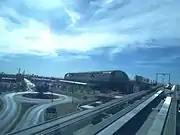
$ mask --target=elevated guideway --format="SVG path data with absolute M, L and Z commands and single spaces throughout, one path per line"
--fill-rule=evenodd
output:
M 82 85 L 87 86 L 95 86 L 95 84 L 88 83 L 75 81 L 71 81 L 63 79 L 59 79 L 61 80 L 58 80 L 58 82 L 70 84 Z
M 98 133 L 96 134 L 99 135 L 111 135 L 118 134 L 122 133 L 123 135 L 124 131 L 122 131 L 127 129 L 125 128 L 130 126 L 129 123 L 138 115 L 150 104 L 154 101 L 162 94 L 163 90 L 161 90 L 156 93 L 152 95 L 152 96 L 142 103 L 120 118 L 104 129 Z
M 8 134 L 11 135 L 38 134 L 49 134 L 54 133 L 62 135 L 72 134 L 77 135 L 75 134 L 82 135 L 77 131 L 84 130 L 83 134 L 90 135 L 116 135 L 120 134 L 127 135 L 141 135 L 145 134 L 149 135 L 153 134 L 160 135 L 169 135 L 167 134 L 176 135 L 176 122 L 177 102 L 176 85 L 172 89 L 173 93 L 165 93 L 165 88 L 160 88 L 156 90 L 143 91 L 125 96 L 123 99 L 115 99 L 111 101 L 91 109 L 83 111 L 61 118 L 54 119 L 41 124 L 37 125 L 15 132 Z M 87 128 L 83 128 L 84 126 L 89 124 L 92 125 Z M 131 127 L 131 130 L 128 129 Z
M 152 135 L 176 135 L 176 114 L 177 110 L 176 87 L 175 85 L 172 89 L 172 91 L 174 91 L 173 95 L 171 94 L 167 95 L 163 94 L 160 99 L 156 97 L 158 93 L 157 93 L 150 98 L 144 102 L 140 104 L 129 112 L 112 123 L 112 124 L 104 126 L 101 131 L 91 134 L 104 135 L 117 135 L 121 134 L 126 135 L 135 135 L 133 134 L 140 135 L 145 135 L 143 134 Z

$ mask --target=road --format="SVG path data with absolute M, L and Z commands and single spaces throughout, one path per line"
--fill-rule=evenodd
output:
M 40 121 L 44 121 L 43 113 L 45 109 L 46 109 L 52 106 L 69 102 L 72 102 L 72 98 L 67 96 L 53 93 L 54 95 L 59 96 L 59 98 L 55 99 L 53 99 L 53 103 L 51 99 L 35 99 L 23 97 L 22 95 L 26 93 L 36 93 L 38 92 L 34 92 L 33 89 L 35 86 L 34 84 L 29 81 L 29 80 L 26 79 L 24 80 L 27 85 L 28 89 L 29 90 L 25 92 L 11 93 L 1 95 L 1 100 L 2 98 L 4 108 L 3 109 L 0 113 L 0 134 L 4 134 L 10 130 L 19 116 L 21 107 L 21 103 L 35 103 L 36 105 L 28 109 L 13 130 L 14 131 L 31 126 L 36 124 L 40 122 Z M 46 92 L 46 94 L 52 94 L 52 93 Z
M 0 133 L 3 134 L 7 132 L 11 127 L 15 121 L 20 109 L 20 106 L 14 101 L 14 97 L 16 93 L 11 93 L 7 94 L 6 93 L 3 97 L 2 95 L 2 99 L 4 104 L 4 108 L 0 114 Z
M 17 131 L 21 129 L 28 128 L 26 127 L 32 126 L 38 124 L 38 123 L 43 121 L 43 114 L 44 110 L 52 106 L 65 103 L 70 102 L 72 102 L 72 98 L 70 97 L 69 97 L 62 95 L 62 96 L 58 101 L 57 99 L 52 102 L 47 103 L 39 105 L 36 105 L 28 109 L 25 114 L 24 114 L 22 118 L 18 124 L 13 131 Z
M 72 98 L 67 96 L 58 94 L 59 98 L 58 99 L 54 99 L 52 103 L 52 100 L 50 99 L 33 99 L 27 98 L 22 96 L 22 94 L 27 93 L 36 93 L 34 92 L 20 92 L 16 93 L 11 93 L 2 95 L 3 107 L 4 105 L 4 107 L 0 113 L 0 134 L 4 134 L 10 130 L 14 123 L 17 119 L 20 112 L 21 106 L 20 104 L 23 102 L 24 103 L 34 103 L 38 104 L 28 109 L 19 122 L 15 127 L 16 128 L 12 131 L 16 131 L 20 129 L 21 129 L 37 124 L 40 122 L 44 121 L 44 116 L 43 118 L 44 110 L 52 106 L 65 103 L 72 102 Z M 47 94 L 49 94 L 48 92 Z M 56 93 L 55 95 L 57 95 Z

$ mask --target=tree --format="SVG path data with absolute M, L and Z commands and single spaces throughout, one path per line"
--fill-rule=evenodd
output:
M 23 80 L 22 83 L 20 85 L 20 90 L 25 91 L 27 89 L 27 85 Z
M 38 94 L 42 94 L 41 95 L 45 92 L 48 92 L 49 90 L 49 85 L 47 84 L 42 85 L 36 86 L 36 91 L 40 93 Z

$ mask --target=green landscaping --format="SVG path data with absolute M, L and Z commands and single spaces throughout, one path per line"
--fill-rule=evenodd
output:
M 51 94 L 45 94 L 37 93 L 39 94 L 33 93 L 26 93 L 28 94 L 23 94 L 23 97 L 31 98 L 42 99 L 55 99 L 59 98 L 59 96 Z
M 2 111 L 3 107 L 3 103 L 1 99 L 0 100 L 0 113 Z

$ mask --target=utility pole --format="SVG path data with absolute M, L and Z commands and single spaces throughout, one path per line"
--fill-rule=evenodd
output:
M 52 100 L 51 100 L 53 104 L 53 92 L 51 90 L 51 92 Z

